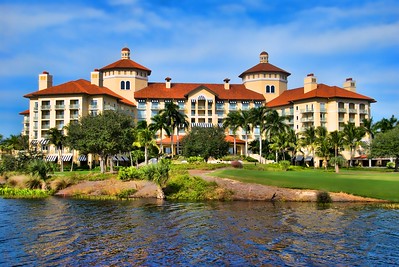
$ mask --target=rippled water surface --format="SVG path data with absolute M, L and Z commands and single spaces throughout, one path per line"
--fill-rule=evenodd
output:
M 45 200 L 0 200 L 0 266 L 175 266 L 252 266 L 267 265 L 292 266 L 382 266 L 399 264 L 399 210 L 389 210 L 367 205 L 351 204 L 335 204 L 326 209 L 321 209 L 311 203 L 218 202 L 190 203 L 161 202 L 154 200 L 122 201 L 96 201 L 50 198 Z

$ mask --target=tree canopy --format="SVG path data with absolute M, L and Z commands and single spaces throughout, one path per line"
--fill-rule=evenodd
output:
M 185 157 L 196 156 L 202 156 L 206 161 L 210 157 L 219 158 L 228 154 L 229 144 L 225 139 L 225 136 L 223 128 L 216 127 L 210 128 L 193 127 L 189 133 L 184 137 L 182 141 L 183 147 L 183 154 Z
M 383 133 L 378 133 L 375 138 L 371 144 L 371 153 L 372 157 L 391 157 L 395 158 L 395 172 L 399 171 L 399 128 L 398 126 Z
M 121 151 L 130 151 L 133 141 L 133 119 L 129 116 L 120 112 L 110 111 L 106 111 L 96 116 L 88 116 L 82 117 L 78 123 L 71 123 L 67 128 L 68 134 L 67 139 L 67 143 L 70 148 L 79 150 L 83 153 L 91 153 L 99 155 L 100 159 L 101 171 L 104 172 L 104 161 L 107 156 L 115 154 Z

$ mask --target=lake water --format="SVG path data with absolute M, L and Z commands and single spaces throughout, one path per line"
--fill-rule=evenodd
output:
M 123 201 L 96 201 L 65 199 L 53 197 L 45 200 L 12 200 L 0 199 L 0 266 L 258 266 L 262 265 L 281 266 L 394 266 L 399 264 L 399 210 L 385 209 L 370 205 L 348 204 L 334 204 L 322 210 L 313 203 L 222 202 L 188 203 L 181 203 L 151 200 Z

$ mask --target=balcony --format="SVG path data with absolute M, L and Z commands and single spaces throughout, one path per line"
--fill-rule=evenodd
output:
M 116 109 L 116 107 L 109 105 L 105 105 L 104 108 L 104 110 L 111 110 L 115 111 Z M 94 108 L 92 109 L 96 109 L 98 108 Z
M 301 108 L 300 113 L 313 113 L 314 111 L 314 109 L 302 109 Z
M 341 113 L 345 113 L 348 111 L 344 108 L 338 108 L 338 112 Z
M 55 109 L 61 110 L 59 109 L 65 109 L 65 105 L 63 104 L 59 105 L 55 105 Z
M 327 118 L 320 118 L 320 122 L 327 122 Z
M 25 116 L 23 120 L 24 123 L 29 123 L 30 119 L 30 118 Z
M 320 112 L 323 113 L 327 113 L 327 109 L 325 108 L 320 108 Z
M 355 123 L 355 118 L 349 118 L 349 122 L 351 123 Z
M 338 118 L 339 123 L 340 122 L 344 122 L 345 121 L 344 118 Z
M 314 122 L 314 118 L 313 117 L 310 117 L 306 118 L 301 118 L 301 122 Z
M 198 108 L 196 109 L 201 110 L 205 110 L 205 106 L 198 106 Z
M 79 109 L 79 104 L 71 104 L 70 106 L 69 104 L 69 109 Z
M 64 115 L 56 115 L 56 120 L 61 120 L 62 119 L 63 120 L 64 119 Z
M 49 130 L 50 129 L 50 125 L 49 124 L 46 124 L 42 125 L 41 129 L 44 130 Z
M 359 109 L 359 113 L 362 114 L 368 114 L 368 111 L 365 109 Z
M 50 110 L 51 109 L 51 105 L 43 105 L 39 108 L 41 108 L 41 110 Z
M 89 105 L 89 110 L 98 110 L 98 105 Z
M 357 109 L 349 109 L 349 113 L 351 113 L 354 114 L 352 113 L 357 114 Z
M 33 110 L 36 111 L 38 111 L 38 106 L 34 106 Z
M 43 120 L 49 120 L 50 119 L 50 115 L 42 115 L 41 118 Z
M 76 120 L 80 117 L 79 116 L 78 114 L 74 114 L 72 115 L 71 113 L 70 118 L 72 120 Z

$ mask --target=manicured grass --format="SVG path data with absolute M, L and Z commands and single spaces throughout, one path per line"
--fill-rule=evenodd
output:
M 361 196 L 387 200 L 395 202 L 399 202 L 399 173 L 393 173 L 370 171 L 361 171 L 341 170 L 339 174 L 318 170 L 288 171 L 267 171 L 239 169 L 226 169 L 214 171 L 211 175 L 219 177 L 228 178 L 248 183 L 254 183 L 288 188 L 311 189 L 335 192 L 343 192 Z

